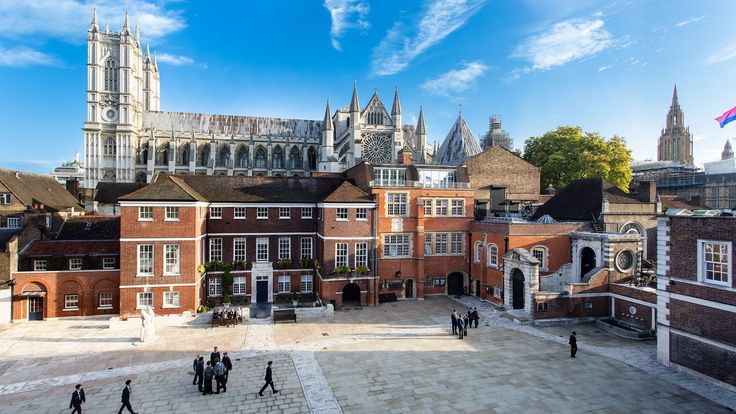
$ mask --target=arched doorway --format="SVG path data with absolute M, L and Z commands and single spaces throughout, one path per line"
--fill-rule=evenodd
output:
M 590 271 L 595 268 L 596 262 L 596 255 L 593 249 L 589 247 L 585 247 L 581 250 L 580 257 L 580 275 L 581 279 Z
M 21 296 L 27 298 L 27 313 L 29 321 L 40 321 L 44 320 L 44 310 L 46 290 L 44 286 L 38 283 L 30 283 L 23 288 Z
M 513 269 L 511 278 L 512 288 L 512 305 L 513 309 L 524 309 L 524 276 L 520 269 Z
M 405 298 L 413 298 L 414 296 L 414 280 L 412 279 L 407 279 L 405 282 Z
M 448 295 L 461 295 L 464 291 L 463 287 L 464 285 L 463 281 L 464 277 L 462 273 L 451 273 L 447 279 L 447 291 Z
M 353 283 L 348 283 L 343 289 L 342 294 L 343 292 L 342 299 L 343 305 L 349 304 L 356 305 L 360 305 L 360 288 L 357 284 Z
M 481 292 L 480 290 L 481 288 L 479 279 L 476 279 L 474 289 L 475 287 L 475 294 L 478 298 L 479 297 L 481 296 Z

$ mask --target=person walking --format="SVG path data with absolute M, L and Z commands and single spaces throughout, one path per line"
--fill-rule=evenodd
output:
M 132 392 L 132 385 L 131 387 L 132 380 L 129 379 L 125 381 L 125 387 L 122 392 L 122 396 L 121 400 L 122 404 L 117 414 L 122 414 L 123 408 L 127 408 L 128 411 L 133 414 L 137 414 L 132 408 L 130 401 L 131 396 Z
M 259 395 L 263 397 L 263 391 L 270 385 L 272 390 L 272 394 L 275 394 L 279 392 L 279 390 L 274 389 L 274 385 L 272 377 L 272 368 L 271 368 L 273 361 L 268 361 L 266 371 L 265 378 L 265 383 L 261 389 L 260 388 Z
M 210 361 L 206 361 L 206 367 L 204 370 L 204 388 L 203 395 L 212 394 L 213 392 L 212 387 L 212 383 L 214 375 L 214 370 Z
M 229 376 L 229 372 L 233 369 L 233 366 L 230 357 L 229 357 L 227 352 L 223 352 L 223 358 L 222 362 L 224 365 L 226 369 L 224 380 L 226 384 Z
M 456 310 L 453 309 L 453 311 L 451 314 L 452 334 L 455 335 L 457 330 L 457 319 Z
M 215 393 L 218 394 L 220 393 L 220 389 L 223 389 L 223 392 L 226 392 L 226 387 L 224 378 L 225 378 L 226 369 L 224 364 L 218 359 L 215 364 L 214 371 L 215 379 L 217 388 Z
M 472 314 L 475 327 L 477 330 L 479 319 L 479 313 L 477 309 L 477 307 L 475 307 Z
M 464 331 L 463 327 L 464 323 L 464 319 L 462 315 L 460 315 L 459 314 L 457 324 L 458 322 L 458 327 L 459 339 L 463 339 L 464 335 Z
M 192 385 L 195 385 L 197 382 L 197 364 L 201 356 L 199 353 L 194 359 L 192 368 L 194 373 L 194 377 L 193 380 Z
M 578 349 L 577 344 L 576 332 L 573 331 L 569 338 L 569 344 L 571 348 L 570 350 L 572 359 L 573 358 L 575 358 Z
M 76 414 L 74 413 L 82 414 L 82 404 L 86 402 L 85 394 L 81 384 L 77 384 L 71 398 L 69 409 L 74 408 L 71 414 Z
M 210 362 L 213 368 L 216 363 L 216 360 L 221 360 L 221 355 L 219 351 L 218 352 L 218 347 L 214 347 L 214 349 L 210 356 Z
M 197 383 L 199 392 L 203 392 L 203 378 L 205 366 L 204 365 L 204 358 L 200 355 L 195 363 L 195 383 Z

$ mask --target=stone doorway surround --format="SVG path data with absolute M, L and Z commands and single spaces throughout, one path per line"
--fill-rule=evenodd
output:
M 504 279 L 504 305 L 508 308 L 513 308 L 513 286 L 512 275 L 516 268 L 524 274 L 524 312 L 530 315 L 532 314 L 533 294 L 539 290 L 539 260 L 532 255 L 529 251 L 523 248 L 515 248 L 503 255 Z
M 273 303 L 273 267 L 271 262 L 256 262 L 252 264 L 251 281 L 251 303 L 257 303 L 257 280 L 268 280 L 268 303 Z

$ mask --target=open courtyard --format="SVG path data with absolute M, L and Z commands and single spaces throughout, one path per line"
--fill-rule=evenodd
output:
M 0 405 L 3 413 L 66 413 L 74 383 L 84 383 L 87 398 L 86 413 L 113 413 L 120 407 L 120 393 L 125 379 L 133 379 L 132 405 L 139 413 L 219 412 L 228 413 L 295 413 L 574 412 L 653 412 L 709 413 L 730 412 L 736 405 L 736 393 L 655 363 L 655 342 L 630 342 L 597 330 L 593 325 L 545 328 L 516 325 L 474 298 L 455 299 L 440 296 L 367 308 L 338 310 L 332 318 L 274 325 L 255 321 L 228 328 L 211 329 L 202 323 L 156 327 L 160 340 L 144 347 L 133 347 L 139 326 L 109 329 L 105 318 L 67 319 L 5 326 L 0 335 Z M 202 396 L 192 384 L 191 361 L 198 352 L 207 357 L 213 346 L 230 353 L 234 363 L 226 394 Z M 462 341 L 449 333 L 449 315 L 452 309 L 467 310 L 466 305 L 479 306 L 481 323 Z M 273 360 L 276 388 L 283 390 L 274 396 L 268 389 L 262 397 L 258 396 L 267 360 Z M 569 358 L 566 334 L 575 328 L 581 349 L 576 359 Z

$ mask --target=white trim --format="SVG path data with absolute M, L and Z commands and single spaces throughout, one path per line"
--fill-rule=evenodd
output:
M 18 274 L 30 274 L 53 273 L 82 273 L 105 272 L 118 272 L 120 271 L 119 267 L 114 269 L 100 269 L 78 270 L 58 270 L 36 271 L 18 271 L 12 272 L 13 275 Z
M 209 204 L 205 202 L 184 202 L 180 201 L 174 202 L 152 201 L 118 201 L 119 205 L 122 207 L 138 207 L 142 206 L 161 207 L 205 207 Z
M 670 332 L 679 335 L 684 336 L 697 341 L 705 343 L 709 345 L 723 349 L 728 351 L 732 353 L 736 353 L 736 347 L 723 343 L 714 341 L 708 338 L 700 336 L 684 331 L 671 327 L 669 327 Z
M 698 280 L 706 285 L 711 286 L 715 285 L 728 288 L 732 287 L 733 278 L 732 265 L 732 259 L 733 249 L 732 242 L 730 241 L 707 239 L 697 239 L 697 253 L 696 264 L 697 266 L 696 271 Z M 719 244 L 727 246 L 726 256 L 727 260 L 727 266 L 728 270 L 727 275 L 727 280 L 724 282 L 712 280 L 710 281 L 705 278 L 705 273 L 704 269 L 705 263 L 704 251 L 703 248 L 705 244 Z
M 326 240 L 378 240 L 378 237 L 351 237 L 329 236 L 324 236 L 318 233 L 315 234 L 321 239 Z
M 373 202 L 361 203 L 345 203 L 321 202 L 317 203 L 317 207 L 322 208 L 375 208 L 377 204 Z
M 603 292 L 599 293 L 579 293 L 563 296 L 569 298 L 576 298 L 599 297 L 610 297 L 615 298 L 620 300 L 624 300 L 644 306 L 655 308 L 657 307 L 657 303 L 653 303 L 634 298 L 628 297 L 620 294 L 609 292 Z M 545 292 L 538 292 L 545 296 L 550 296 Z
M 157 288 L 166 287 L 170 288 L 175 287 L 198 286 L 198 283 L 181 283 L 179 284 L 156 284 L 134 285 L 121 285 L 120 288 Z
M 656 302 L 654 303 L 648 302 L 638 299 L 633 298 L 618 294 L 609 292 L 611 297 L 616 299 L 623 300 L 645 306 L 655 309 L 657 308 L 657 304 Z
M 699 305 L 711 308 L 725 311 L 736 314 L 736 306 L 712 301 L 708 300 L 685 295 L 670 292 L 670 299 L 678 300 Z M 670 301 L 670 307 L 672 304 Z
M 690 284 L 698 286 L 705 287 L 712 289 L 724 290 L 731 292 L 736 292 L 736 289 L 721 285 L 716 285 L 699 281 L 688 279 L 681 278 L 674 276 L 669 276 L 667 280 L 671 280 L 682 283 Z M 663 276 L 658 275 L 658 280 Z
M 166 241 L 197 241 L 207 236 L 208 235 L 204 234 L 197 237 L 181 238 L 119 238 L 120 242 L 145 242 Z
M 316 234 L 316 232 L 288 232 L 270 233 L 266 233 L 260 232 L 262 233 L 208 233 L 207 236 L 256 236 L 260 237 L 277 236 L 297 236 L 312 235 L 312 236 Z

